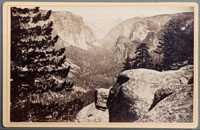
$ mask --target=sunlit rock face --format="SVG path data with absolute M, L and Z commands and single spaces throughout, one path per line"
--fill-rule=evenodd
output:
M 100 88 L 98 89 L 96 89 L 95 96 L 95 105 L 97 109 L 99 109 L 106 110 L 107 108 L 107 101 L 110 89 Z
M 62 41 L 66 44 L 63 45 L 67 46 L 71 45 L 83 49 L 87 50 L 88 49 L 92 46 L 89 45 L 96 41 L 96 37 L 89 26 L 87 26 L 82 17 L 74 14 L 70 12 L 54 11 L 53 10 L 51 17 L 50 17 L 53 22 L 54 23 L 53 28 Z

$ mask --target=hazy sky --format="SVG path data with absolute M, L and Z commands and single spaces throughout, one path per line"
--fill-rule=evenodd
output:
M 93 27 L 98 28 L 96 34 L 100 38 L 104 36 L 109 30 L 118 24 L 122 21 L 130 18 L 137 17 L 152 16 L 162 14 L 170 14 L 184 12 L 192 12 L 194 11 L 193 7 L 187 6 L 138 6 L 94 6 L 66 6 L 62 5 L 64 6 L 44 6 L 39 8 L 43 9 L 57 11 L 69 11 L 76 15 L 82 16 L 84 21 L 87 23 L 89 23 L 90 27 L 93 28 Z M 90 25 L 95 25 L 93 26 Z
M 97 7 L 79 6 L 69 6 L 63 7 L 65 6 L 59 7 L 53 7 L 47 6 L 49 7 L 41 7 L 41 9 L 49 9 L 57 11 L 69 11 L 77 15 L 79 15 L 83 17 L 84 19 L 84 21 L 92 21 L 98 19 L 115 19 L 120 18 L 123 20 L 139 16 L 151 16 L 161 14 L 169 14 L 183 12 L 193 12 L 193 8 L 192 7 L 174 6 L 133 6 L 129 6 L 125 7 L 121 6 L 122 7 L 114 6 L 106 6 L 102 7 L 98 6 Z

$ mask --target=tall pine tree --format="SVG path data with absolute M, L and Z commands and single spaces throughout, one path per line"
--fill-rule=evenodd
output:
M 135 52 L 136 56 L 134 60 L 133 68 L 144 68 L 151 69 L 153 68 L 153 64 L 151 56 L 149 54 L 148 49 L 149 49 L 146 44 L 147 43 L 142 43 L 137 47 Z
M 189 64 L 193 64 L 193 58 L 194 36 L 194 21 L 189 18 L 185 18 L 177 17 L 179 18 L 174 18 L 167 23 L 165 27 L 161 38 L 160 39 L 156 52 L 163 55 L 163 58 L 161 62 L 161 66 L 162 70 L 178 69 L 183 66 Z
M 124 70 L 132 69 L 143 68 L 151 69 L 153 68 L 153 64 L 151 56 L 149 54 L 148 49 L 149 49 L 146 44 L 147 43 L 141 43 L 136 49 L 135 53 L 136 57 L 131 59 L 132 58 L 127 57 L 129 58 L 126 58 L 124 65 Z
M 53 37 L 52 30 L 53 22 L 48 20 L 51 14 L 51 11 L 46 12 L 44 11 L 40 11 L 38 6 L 33 9 L 12 7 L 11 10 L 11 120 L 16 121 L 19 119 L 23 120 L 27 120 L 29 114 L 31 110 L 30 105 L 31 104 L 30 99 L 32 94 L 43 94 L 44 92 L 51 91 L 57 92 L 63 90 L 70 90 L 74 84 L 66 81 L 66 77 L 67 77 L 71 67 L 66 65 L 66 57 L 64 54 L 66 48 L 57 49 L 56 50 L 54 46 L 58 39 L 58 35 Z M 28 108 L 30 110 L 24 110 Z
M 125 60 L 124 64 L 123 62 L 124 66 L 123 70 L 127 70 L 132 69 L 132 67 L 133 59 L 132 59 L 128 56 Z

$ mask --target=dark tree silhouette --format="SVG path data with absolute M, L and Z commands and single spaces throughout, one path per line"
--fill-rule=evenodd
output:
M 149 49 L 146 44 L 147 43 L 142 43 L 136 48 L 135 55 L 136 53 L 136 58 L 134 60 L 133 68 L 144 68 L 151 69 L 153 68 L 153 64 L 151 56 L 149 54 L 148 49 Z
M 186 19 L 180 18 L 175 18 L 171 20 L 166 25 L 161 38 L 160 39 L 159 43 L 155 52 L 159 54 L 163 54 L 163 58 L 160 65 L 162 69 L 163 70 L 178 69 L 183 66 L 189 64 L 193 64 L 193 57 L 194 37 L 193 39 L 194 35 L 193 29 L 194 31 L 194 25 L 193 20 Z
M 44 92 L 51 91 L 57 92 L 63 90 L 68 90 L 72 88 L 73 84 L 66 81 L 66 77 L 67 77 L 70 70 L 70 67 L 66 65 L 66 57 L 64 54 L 66 48 L 57 49 L 56 50 L 54 46 L 58 39 L 58 36 L 52 36 L 52 30 L 53 22 L 48 20 L 51 14 L 51 11 L 40 11 L 38 6 L 33 9 L 12 7 L 11 10 L 11 121 L 27 120 L 30 118 L 30 114 L 33 109 L 31 109 L 31 95 L 36 94 L 43 94 Z
M 143 68 L 151 69 L 153 68 L 153 64 L 151 56 L 149 54 L 148 49 L 149 49 L 146 44 L 147 43 L 142 43 L 136 48 L 135 55 L 136 53 L 136 57 L 131 59 L 132 58 L 127 57 L 125 60 L 124 66 L 124 70 L 132 69 Z
M 127 70 L 132 69 L 132 65 L 133 59 L 132 59 L 128 56 L 125 60 L 124 64 L 123 62 L 124 66 L 123 70 Z

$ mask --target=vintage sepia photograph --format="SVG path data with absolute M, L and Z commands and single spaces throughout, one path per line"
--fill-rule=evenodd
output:
M 49 124 L 53 123 L 57 126 L 75 127 L 84 123 L 89 125 L 94 123 L 109 124 L 115 125 L 128 124 L 132 126 L 139 124 L 141 126 L 147 124 L 162 124 L 154 127 L 160 127 L 164 124 L 177 124 L 170 127 L 195 127 L 197 122 L 197 70 L 197 20 L 197 5 L 194 3 L 159 3 L 144 4 L 128 3 L 107 3 L 67 2 L 63 3 L 39 2 L 32 3 L 26 2 L 9 2 L 4 4 L 4 69 L 4 88 L 3 92 L 4 124 L 9 127 L 25 126 L 36 127 L 41 123 L 46 123 L 45 128 Z

